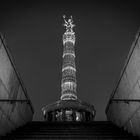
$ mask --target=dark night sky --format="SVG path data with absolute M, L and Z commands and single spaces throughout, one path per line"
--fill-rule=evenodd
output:
M 76 43 L 75 47 L 76 51 L 76 57 L 77 75 L 78 87 L 77 92 L 80 99 L 95 105 L 95 109 L 97 110 L 97 114 L 95 120 L 106 120 L 105 112 L 105 108 L 110 95 L 118 79 L 119 75 L 136 33 L 140 25 L 140 14 L 139 5 L 137 2 L 133 3 L 109 2 L 110 1 L 100 2 L 95 1 L 94 3 L 88 2 L 84 3 L 67 1 L 67 3 L 61 2 L 62 3 L 44 2 L 30 2 L 32 1 L 24 2 L 21 1 L 17 2 L 0 3 L 0 30 L 6 39 L 8 47 L 10 50 L 13 57 L 17 69 L 20 73 L 29 95 L 32 101 L 35 111 L 34 120 L 43 120 L 41 109 L 44 105 L 54 102 L 60 98 L 61 92 L 60 86 L 61 80 L 62 54 L 63 51 L 62 38 L 65 29 L 62 25 L 63 21 L 62 15 L 65 14 L 69 16 L 72 15 L 75 23 L 77 25 L 74 30 L 76 33 Z

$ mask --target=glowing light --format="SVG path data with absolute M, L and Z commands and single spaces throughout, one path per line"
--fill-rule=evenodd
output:
M 75 82 L 72 82 L 69 81 L 62 83 L 61 88 L 62 86 L 62 94 L 63 92 L 68 90 L 76 92 L 76 86 L 77 86 Z
M 63 36 L 63 44 L 64 46 L 67 42 L 71 42 L 74 46 L 75 44 L 75 36 L 73 32 L 65 32 Z
M 80 121 L 81 117 L 80 113 L 78 112 L 76 112 L 76 121 Z
M 70 19 L 66 20 L 66 18 L 67 17 L 63 16 L 64 20 L 64 25 L 66 28 L 66 30 L 63 36 L 63 46 L 64 44 L 63 58 L 62 75 L 62 79 L 61 90 L 62 94 L 61 96 L 61 100 L 75 100 L 77 99 L 76 90 L 77 85 L 76 82 L 76 76 L 75 59 L 75 54 L 74 50 L 75 38 L 75 31 L 74 33 L 73 28 L 75 25 L 73 24 L 73 20 L 71 15 Z
M 70 70 L 76 71 L 76 69 L 75 68 L 71 66 L 66 66 L 68 67 L 64 67 L 62 70 L 62 72 L 65 70 L 71 69 Z
M 75 57 L 75 54 L 73 53 L 65 53 L 63 54 L 63 58 L 67 55 L 73 55 L 71 56 Z
M 77 98 L 78 97 L 74 94 L 70 93 L 66 94 L 61 95 L 61 100 L 76 100 Z
M 46 113 L 46 111 L 44 109 L 43 112 L 44 116 Z
M 73 20 L 71 15 L 70 19 L 66 20 L 66 16 L 65 15 L 63 16 L 64 20 L 65 23 L 63 24 L 66 28 L 66 31 L 63 36 L 63 45 L 65 45 L 65 43 L 69 42 L 73 43 L 74 46 L 75 43 L 75 32 L 73 32 L 73 27 L 75 27 L 75 24 L 73 24 Z

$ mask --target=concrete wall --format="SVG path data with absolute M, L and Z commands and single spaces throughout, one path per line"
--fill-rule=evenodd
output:
M 108 120 L 110 120 L 114 123 L 121 127 L 122 127 L 135 135 L 138 135 L 140 138 L 140 31 L 138 31 L 135 41 L 133 43 L 127 58 L 123 69 L 121 73 L 120 78 L 117 84 L 114 89 L 109 101 L 108 105 L 106 109 L 106 112 Z
M 30 101 L 28 96 L 27 95 L 26 90 L 24 87 L 20 77 L 16 70 L 12 60 L 10 56 L 9 52 L 5 44 L 4 40 L 1 35 L 0 38 L 0 135 L 3 135 L 20 126 L 32 120 L 33 114 L 33 109 Z

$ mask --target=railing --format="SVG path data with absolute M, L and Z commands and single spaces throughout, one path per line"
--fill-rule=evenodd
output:
M 140 99 L 112 99 L 111 98 L 110 103 L 115 102 L 123 102 L 129 104 L 129 102 L 140 102 Z

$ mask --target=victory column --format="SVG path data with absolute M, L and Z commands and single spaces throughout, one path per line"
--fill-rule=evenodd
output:
M 75 43 L 75 33 L 73 30 L 74 25 L 73 22 L 72 15 L 67 21 L 65 16 L 66 15 L 63 16 L 64 20 L 64 24 L 63 24 L 66 28 L 66 30 L 63 35 L 63 47 L 64 45 L 63 54 L 62 76 L 61 85 L 61 95 L 60 100 L 57 101 L 42 108 L 43 113 L 45 121 L 53 122 L 58 121 L 72 121 L 77 122 L 82 121 L 84 122 L 89 121 L 93 121 L 95 116 L 96 112 L 93 105 L 90 105 L 89 103 L 82 101 L 77 98 L 77 94 L 76 90 L 77 86 L 76 75 L 75 56 L 75 47 L 74 49 Z

